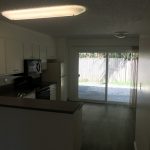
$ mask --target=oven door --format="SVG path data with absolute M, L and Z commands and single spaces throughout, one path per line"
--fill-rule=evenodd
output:
M 50 90 L 49 86 L 47 87 L 41 88 L 37 88 L 36 91 L 36 99 L 45 99 L 50 100 Z

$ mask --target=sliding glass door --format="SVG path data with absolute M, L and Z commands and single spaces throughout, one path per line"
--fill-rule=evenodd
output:
M 130 99 L 130 91 L 132 78 L 131 75 L 131 53 L 117 53 L 113 52 L 115 53 L 109 53 L 108 56 L 108 87 L 107 100 L 111 102 L 120 102 L 129 103 Z
M 78 97 L 79 99 L 84 101 L 86 100 L 102 102 L 114 102 L 129 103 L 133 93 L 132 91 L 135 91 L 132 83 L 135 79 L 136 74 L 135 69 L 135 59 L 138 56 L 131 52 L 109 52 L 105 53 L 95 52 L 79 52 L 79 64 L 78 71 L 79 75 L 78 82 Z M 134 70 L 134 75 L 133 73 Z
M 90 100 L 105 101 L 106 97 L 106 92 L 105 94 L 106 88 L 106 53 L 97 53 L 99 52 L 89 53 L 82 52 L 80 53 L 79 54 L 79 72 L 78 89 L 78 95 L 79 99 L 86 100 Z

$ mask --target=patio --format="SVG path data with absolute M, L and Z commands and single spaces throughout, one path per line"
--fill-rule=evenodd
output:
M 87 84 L 80 83 L 79 88 L 79 98 L 85 100 L 91 100 L 104 101 L 105 99 L 105 88 L 103 84 L 100 85 L 96 84 L 87 83 Z M 109 85 L 108 89 L 108 93 L 107 100 L 111 102 L 111 101 L 116 102 L 120 102 L 129 103 L 130 95 L 130 88 L 128 86 L 110 85 Z

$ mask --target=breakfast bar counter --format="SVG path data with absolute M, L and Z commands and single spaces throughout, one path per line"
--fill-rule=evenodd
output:
M 82 103 L 80 102 L 69 102 L 57 100 L 57 101 L 44 100 L 36 99 L 25 98 L 21 98 L 17 97 L 19 98 L 12 97 L 0 96 L 0 106 L 9 107 L 25 109 L 37 110 L 42 111 L 56 112 L 60 113 L 64 113 L 73 114 L 76 110 L 81 108 L 82 107 Z
M 0 125 L 0 141 L 1 149 L 5 149 L 7 150 L 11 149 L 20 150 L 51 150 L 49 149 L 56 150 L 80 150 L 81 146 L 82 126 L 82 103 L 78 102 L 51 101 L 43 100 L 30 99 L 26 99 L 11 97 L 6 97 L 0 96 L 0 116 L 1 120 Z

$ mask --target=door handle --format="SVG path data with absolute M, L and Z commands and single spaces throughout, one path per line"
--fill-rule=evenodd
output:
M 80 74 L 78 74 L 78 77 L 80 77 Z

